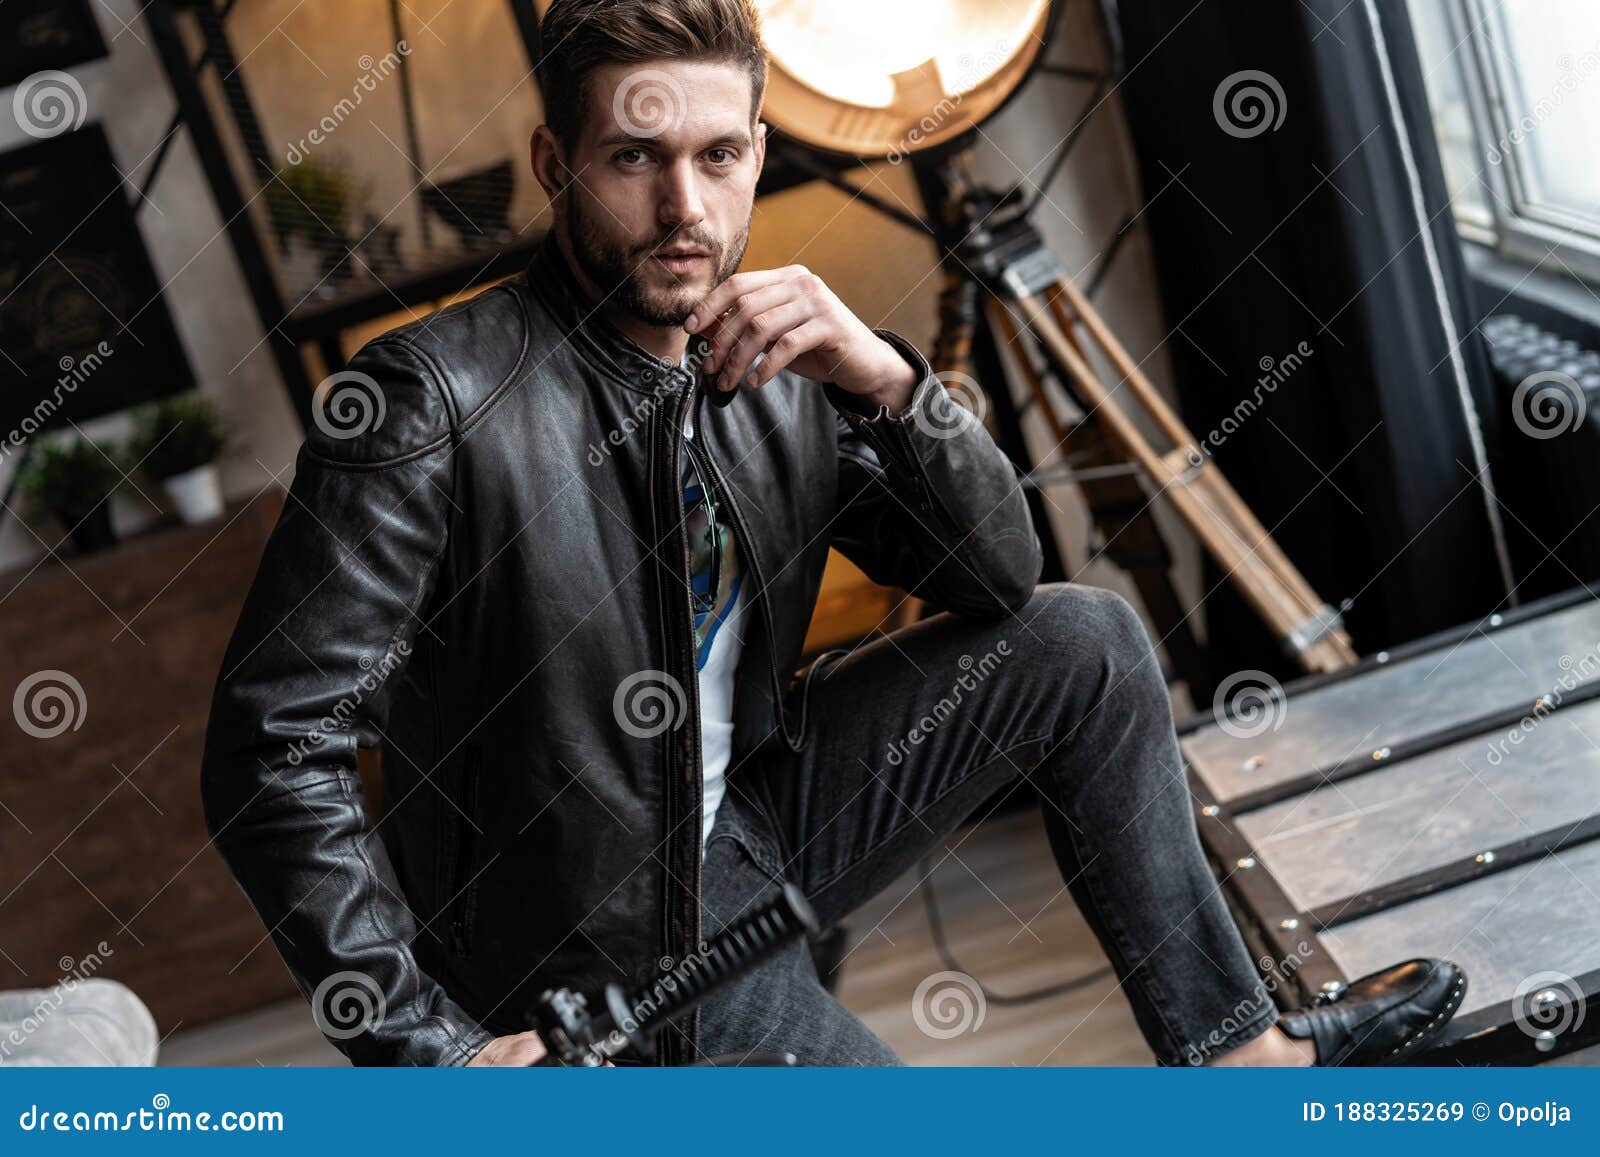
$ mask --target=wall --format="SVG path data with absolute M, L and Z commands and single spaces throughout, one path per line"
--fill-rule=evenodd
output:
M 140 230 L 201 391 L 215 402 L 240 439 L 223 463 L 225 489 L 236 496 L 267 486 L 286 461 L 284 449 L 299 439 L 298 427 L 281 388 L 229 244 L 186 132 L 180 132 L 148 197 L 137 209 Z M 91 5 L 111 54 L 69 71 L 85 92 L 87 120 L 104 126 L 117 164 L 126 178 L 124 196 L 136 198 L 176 105 L 141 13 L 143 0 L 98 0 Z M 34 564 L 61 538 L 62 530 L 42 521 L 32 533 L 9 515 L 0 530 L 0 569 Z M 113 519 L 119 530 L 130 534 L 159 517 L 158 494 L 142 481 L 137 492 L 127 487 L 113 499 Z M 14 89 L 0 90 L 0 151 L 32 141 L 13 115 Z M 101 444 L 127 436 L 129 416 L 120 413 L 82 424 L 83 432 Z M 14 455 L 0 462 L 0 492 L 7 485 L 15 465 Z
M 224 488 L 235 497 L 288 478 L 300 438 L 188 139 L 182 132 L 140 216 L 141 228 L 202 389 L 242 435 L 224 461 Z M 756 208 L 746 269 L 801 261 L 819 272 L 865 321 L 899 330 L 928 350 L 933 342 L 938 284 L 931 245 L 839 191 L 816 184 L 764 199 Z M 358 60 L 385 52 L 388 19 L 373 0 L 354 0 L 336 11 L 279 0 L 243 0 L 228 27 L 274 151 L 298 140 L 360 73 Z M 422 95 L 423 156 L 430 165 L 445 160 L 437 177 L 511 150 L 539 120 L 536 93 L 501 52 L 470 54 L 480 63 L 457 79 L 439 62 L 461 47 L 506 35 L 503 16 L 430 0 L 407 6 L 412 66 Z M 1035 220 L 1069 272 L 1091 269 L 1119 223 L 1141 205 L 1118 103 L 1114 97 L 1100 106 L 1061 176 L 1047 190 Z M 134 184 L 140 181 L 175 105 L 135 0 L 106 0 L 96 8 L 113 55 L 74 71 L 86 91 L 90 116 L 104 123 L 121 166 Z M 1047 157 L 1068 131 L 1088 89 L 1083 83 L 1042 76 L 983 131 L 972 161 L 978 178 L 996 184 L 1041 178 Z M 1170 378 L 1145 235 L 1134 229 L 1096 302 L 1130 350 L 1163 389 Z M 1070 486 L 1047 491 L 1057 539 L 1067 547 L 1070 576 L 1132 594 L 1132 584 L 1106 564 L 1094 562 L 1083 506 Z M 394 149 L 385 148 L 373 201 L 389 207 L 405 199 L 394 82 L 387 79 L 360 114 L 382 126 Z M 1103 52 L 1088 2 L 1070 0 L 1050 57 L 1060 62 L 1097 63 Z M 1198 597 L 1198 556 L 1189 536 L 1159 503 L 1155 509 L 1177 547 L 1179 590 L 1187 603 Z M 918 203 L 909 168 L 883 163 L 853 177 L 909 207 Z M 0 531 L 0 568 L 36 557 L 41 545 L 13 524 Z M 514 218 L 518 226 L 541 230 L 549 218 L 529 179 L 521 181 Z M 147 502 L 119 496 L 115 517 L 126 532 L 154 517 Z M 1046 463 L 1055 451 L 1042 418 L 1029 414 L 1025 430 L 1035 456 Z M 10 119 L 11 92 L 0 92 L 0 149 L 27 139 Z M 348 149 L 371 127 L 346 122 L 321 147 Z M 350 336 L 347 348 L 415 313 L 403 310 Z M 85 426 L 90 436 L 119 436 L 127 419 L 114 416 Z M 471 105 L 473 89 L 498 94 L 487 111 Z

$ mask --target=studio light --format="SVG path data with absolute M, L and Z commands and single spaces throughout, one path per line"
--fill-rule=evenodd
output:
M 1052 0 L 754 0 L 761 14 L 770 67 L 764 119 L 801 142 L 832 153 L 884 157 L 932 149 L 951 141 L 995 114 L 1021 85 L 1044 48 L 1054 12 Z
M 763 116 L 778 130 L 813 149 L 851 156 L 886 158 L 933 149 L 955 140 L 996 113 L 1022 85 L 1043 52 L 1061 4 L 1056 0 L 753 0 L 761 19 L 770 66 Z M 536 12 L 542 17 L 550 0 L 536 0 Z

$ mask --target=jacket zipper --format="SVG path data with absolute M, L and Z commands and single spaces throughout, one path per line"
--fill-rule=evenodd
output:
M 739 546 L 750 565 L 767 635 L 768 666 L 780 728 L 789 747 L 798 752 L 803 745 L 803 735 L 791 735 L 787 715 L 784 708 L 784 690 L 777 664 L 775 629 L 766 584 L 754 543 L 742 514 L 717 464 L 702 430 L 700 447 L 702 456 L 709 469 L 719 508 L 724 501 L 734 523 Z
M 680 369 L 668 372 L 681 388 L 666 395 L 672 402 L 668 420 L 657 419 L 656 459 L 661 465 L 652 485 L 664 480 L 664 491 L 670 498 L 663 511 L 674 528 L 672 535 L 680 545 L 679 579 L 684 593 L 680 606 L 672 607 L 671 585 L 662 584 L 669 593 L 664 600 L 668 630 L 666 656 L 688 659 L 681 682 L 685 695 L 687 720 L 667 733 L 668 803 L 668 861 L 675 867 L 667 882 L 668 900 L 664 914 L 664 940 L 667 954 L 676 964 L 695 951 L 702 937 L 700 906 L 701 883 L 700 840 L 702 795 L 698 689 L 693 642 L 692 564 L 685 522 L 681 481 L 682 421 L 686 403 L 692 406 L 696 392 L 680 386 L 688 377 Z M 672 1035 L 663 1039 L 661 1060 L 668 1064 L 688 1059 Z M 673 911 L 674 877 L 691 881 L 682 896 L 682 909 Z M 691 1042 L 697 1038 L 699 1018 L 698 1009 L 686 1029 Z M 681 772 L 674 757 L 681 749 L 683 756 Z

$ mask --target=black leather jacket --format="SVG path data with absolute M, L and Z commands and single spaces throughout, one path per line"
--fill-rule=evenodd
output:
M 529 1008 L 549 985 L 594 992 L 608 980 L 643 983 L 663 956 L 681 959 L 699 940 L 700 744 L 680 478 L 680 419 L 694 382 L 593 313 L 550 235 L 521 278 L 371 341 L 355 356 L 299 451 L 293 484 L 245 603 L 215 688 L 201 776 L 208 829 L 331 1039 L 355 1064 L 464 1064 L 490 1037 L 529 1029 Z M 922 374 L 910 408 L 868 417 L 856 394 L 786 372 L 723 408 L 700 405 L 695 419 L 736 526 L 750 590 L 759 603 L 736 671 L 735 750 L 775 734 L 797 748 L 805 739 L 804 679 L 794 674 L 831 545 L 879 582 L 906 588 L 941 610 L 996 617 L 1022 606 L 1039 579 L 1042 552 L 1014 468 L 977 422 L 952 422 L 953 403 L 919 351 L 894 333 L 879 330 Z M 363 807 L 355 750 L 382 742 L 387 811 L 376 831 Z M 664 727 L 632 711 L 633 696 L 674 680 L 682 694 Z M 379 408 L 358 417 L 340 401 L 364 374 Z M 693 1035 L 664 1050 L 663 1062 L 684 1061 Z

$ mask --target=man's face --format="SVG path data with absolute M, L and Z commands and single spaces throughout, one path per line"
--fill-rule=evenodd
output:
M 589 112 L 580 141 L 568 161 L 575 179 L 556 208 L 558 228 L 563 229 L 577 263 L 612 306 L 652 326 L 679 326 L 706 294 L 737 271 L 746 249 L 756 183 L 764 155 L 764 132 L 752 138 L 750 77 L 740 66 L 699 62 L 656 61 L 645 65 L 608 65 L 591 75 Z

